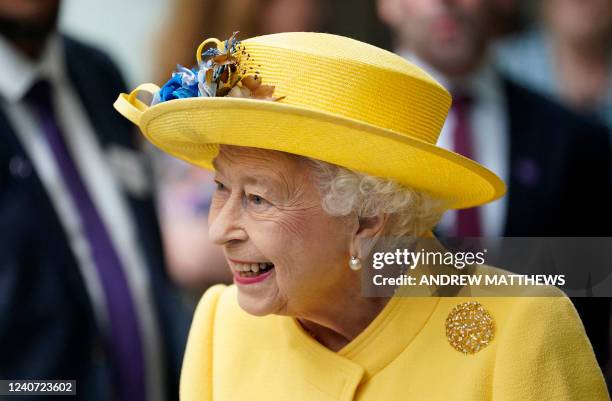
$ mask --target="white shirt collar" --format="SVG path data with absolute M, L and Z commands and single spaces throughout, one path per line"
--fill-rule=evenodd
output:
M 32 86 L 36 80 L 43 78 L 55 83 L 60 83 L 64 77 L 64 51 L 61 39 L 58 34 L 53 34 L 48 40 L 41 57 L 35 61 L 28 58 L 4 37 L 0 36 L 0 72 L 0 96 L 6 101 L 13 103 L 20 101 Z

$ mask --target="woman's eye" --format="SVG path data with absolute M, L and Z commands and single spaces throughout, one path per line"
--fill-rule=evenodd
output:
M 218 181 L 215 181 L 217 191 L 218 190 L 225 190 L 226 188 L 226 186 L 222 183 Z
M 263 205 L 267 202 L 266 201 L 262 196 L 252 194 L 248 196 L 250 202 L 256 205 Z

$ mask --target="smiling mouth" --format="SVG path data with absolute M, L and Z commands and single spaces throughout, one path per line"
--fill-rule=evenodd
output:
M 256 277 L 260 275 L 264 274 L 274 268 L 274 264 L 269 262 L 253 263 L 239 263 L 231 261 L 230 260 L 232 269 L 241 277 Z

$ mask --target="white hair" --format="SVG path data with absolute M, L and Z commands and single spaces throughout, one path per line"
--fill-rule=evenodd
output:
M 332 216 L 347 216 L 354 213 L 359 218 L 375 217 L 381 214 L 388 214 L 388 219 L 383 234 L 389 237 L 401 237 L 405 236 L 418 237 L 435 226 L 444 211 L 443 203 L 424 193 L 404 186 L 390 180 L 376 177 L 314 159 L 309 159 L 313 172 L 314 182 L 322 197 L 322 205 L 324 210 Z

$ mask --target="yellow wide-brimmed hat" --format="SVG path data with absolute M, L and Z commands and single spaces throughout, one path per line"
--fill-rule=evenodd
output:
M 151 84 L 141 85 L 129 94 L 121 94 L 115 103 L 115 109 L 139 127 L 147 139 L 165 152 L 195 165 L 210 169 L 220 144 L 244 146 L 274 150 L 310 157 L 372 175 L 394 180 L 401 184 L 424 192 L 445 202 L 448 208 L 465 208 L 495 200 L 505 193 L 505 185 L 495 174 L 471 160 L 437 146 L 436 142 L 451 104 L 451 97 L 445 89 L 422 70 L 395 54 L 349 38 L 323 33 L 292 32 L 261 36 L 237 42 L 234 37 L 224 43 L 214 38 L 203 42 L 197 51 L 198 67 L 173 77 L 185 85 L 171 96 L 165 96 L 177 87 L 161 88 Z M 149 107 L 136 98 L 143 91 L 155 95 L 154 105 Z

